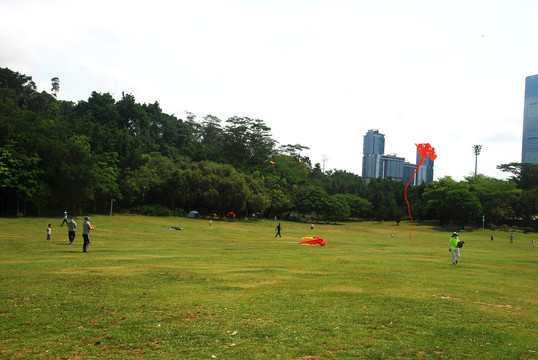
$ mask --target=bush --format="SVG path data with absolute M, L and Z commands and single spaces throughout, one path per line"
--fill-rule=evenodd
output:
M 495 224 L 491 223 L 489 225 L 489 229 L 493 231 L 495 231 L 497 228 Z
M 185 210 L 181 209 L 172 210 L 166 207 L 159 205 L 144 205 L 136 207 L 132 211 L 133 213 L 142 215 L 155 216 L 181 216 L 185 215 Z
M 526 227 L 524 228 L 523 229 L 524 233 L 527 233 L 534 232 L 534 228 L 530 227 Z

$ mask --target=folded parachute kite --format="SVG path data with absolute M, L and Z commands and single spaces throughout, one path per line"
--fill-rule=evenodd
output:
M 321 238 L 317 237 L 304 237 L 303 239 L 307 241 L 304 241 L 300 242 L 300 245 L 310 245 L 325 246 L 326 244 L 325 240 Z

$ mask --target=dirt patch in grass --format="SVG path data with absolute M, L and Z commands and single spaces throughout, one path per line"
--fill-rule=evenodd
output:
M 472 303 L 480 305 L 488 306 L 489 307 L 504 308 L 520 310 L 521 308 L 522 307 L 505 304 L 493 304 L 480 301 L 473 301 Z M 459 302 L 466 301 L 462 299 L 449 296 L 439 296 L 434 294 L 433 297 L 440 298 L 444 300 L 455 301 Z

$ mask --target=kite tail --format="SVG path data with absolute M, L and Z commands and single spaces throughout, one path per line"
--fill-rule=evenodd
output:
M 413 220 L 410 209 L 410 205 L 408 200 L 406 194 L 407 189 L 411 182 L 421 165 L 424 159 L 424 157 L 423 156 L 418 164 L 416 169 L 406 186 L 404 192 L 404 196 L 407 204 L 408 210 L 409 215 L 411 220 L 411 229 L 409 235 L 412 241 L 411 235 L 413 227 Z

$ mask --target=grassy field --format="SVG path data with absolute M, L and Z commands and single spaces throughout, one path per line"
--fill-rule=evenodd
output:
M 531 240 L 538 240 L 538 234 L 516 234 L 513 245 L 509 243 L 509 233 L 478 230 L 460 233 L 465 243 L 459 265 L 452 265 L 447 242 L 453 229 L 443 231 L 431 226 L 414 226 L 412 241 L 409 237 L 409 224 L 359 222 L 341 225 L 316 225 L 313 231 L 305 224 L 283 222 L 282 238 L 274 238 L 276 221 L 214 221 L 211 229 L 206 220 L 116 215 L 91 217 L 95 227 L 89 253 L 82 253 L 82 218 L 76 219 L 79 226 L 74 244 L 69 246 L 66 226 L 60 228 L 61 219 L 37 218 L 0 218 L 0 359 L 412 359 L 536 359 L 538 355 L 538 250 L 531 247 Z M 302 237 L 313 235 L 325 238 L 328 246 L 299 246 Z M 47 223 L 53 223 L 52 243 L 45 243 Z M 182 226 L 184 231 L 170 231 L 170 226 Z

